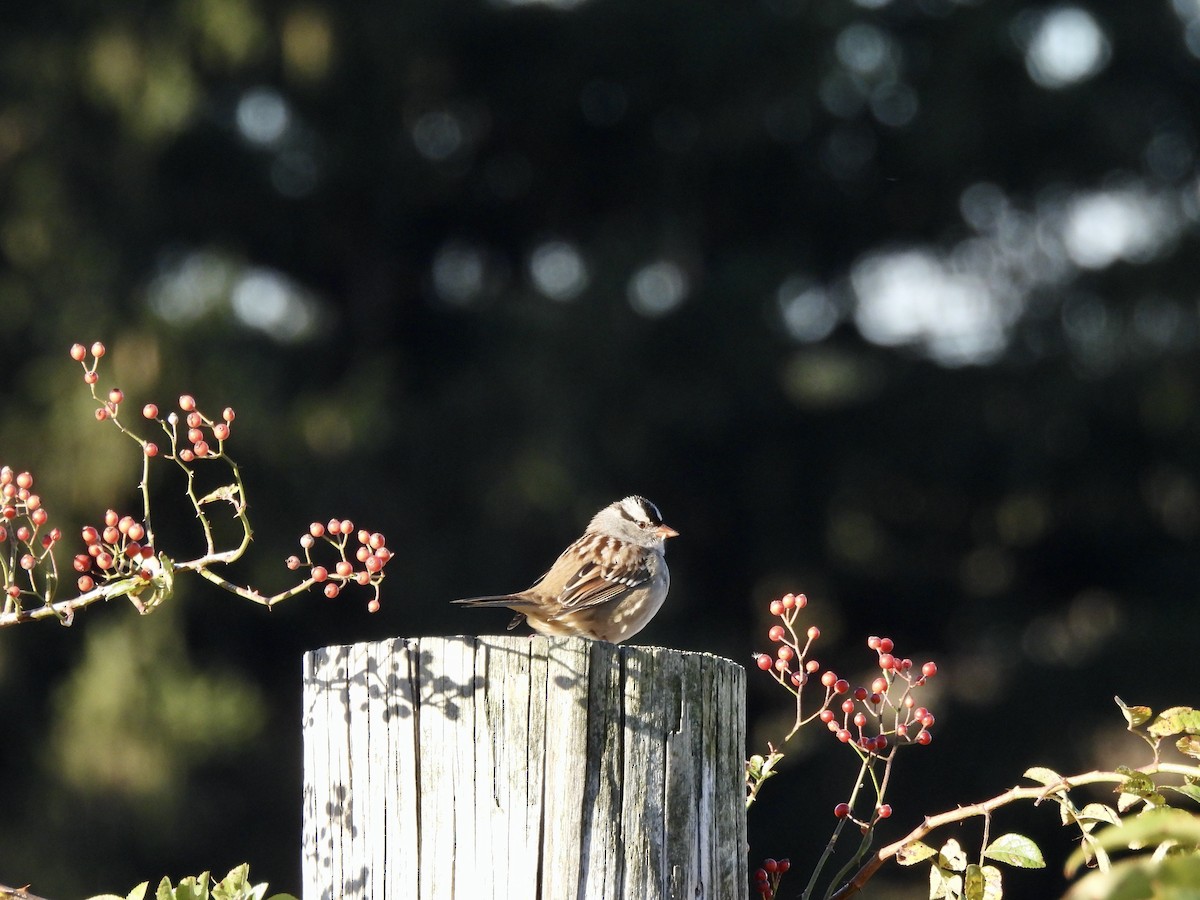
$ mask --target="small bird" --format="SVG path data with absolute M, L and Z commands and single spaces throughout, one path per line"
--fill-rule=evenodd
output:
M 461 599 L 451 602 L 472 606 L 511 608 L 516 614 L 508 628 L 513 629 L 524 620 L 538 633 L 554 636 L 579 636 L 618 644 L 642 630 L 661 607 L 669 590 L 669 573 L 664 557 L 664 541 L 679 532 L 664 523 L 657 507 L 642 496 L 632 495 L 608 505 L 594 516 L 583 535 L 563 551 L 548 571 L 527 590 L 517 593 Z

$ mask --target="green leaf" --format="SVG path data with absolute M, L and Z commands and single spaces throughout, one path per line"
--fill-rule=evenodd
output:
M 1009 833 L 996 838 L 983 852 L 983 857 L 1021 868 L 1042 868 L 1046 865 L 1039 848 L 1030 838 L 1016 833 Z
M 945 842 L 939 852 L 939 857 L 937 865 L 941 868 L 957 872 L 963 871 L 967 864 L 967 857 L 961 846 L 956 840 L 951 838 Z
M 1121 820 L 1117 811 L 1110 806 L 1099 803 L 1088 803 L 1077 814 L 1078 819 L 1094 822 L 1101 822 L 1113 825 L 1119 825 Z
M 969 864 L 965 870 L 963 878 L 963 894 L 964 900 L 984 900 L 985 887 L 986 881 L 982 867 L 977 864 Z
M 904 845 L 897 853 L 895 858 L 900 865 L 907 866 L 916 864 L 935 855 L 937 851 L 932 847 L 918 840 Z
M 1060 783 L 1064 780 L 1057 772 L 1045 767 L 1031 767 L 1025 771 L 1024 777 L 1042 784 L 1048 786 Z
M 982 868 L 985 878 L 985 883 L 984 900 L 1001 900 L 1002 894 L 1002 877 L 1001 870 L 995 866 L 985 864 Z
M 1193 735 L 1200 733 L 1200 712 L 1190 707 L 1174 707 L 1162 712 L 1147 728 L 1147 732 L 1156 737 L 1166 737 L 1182 733 Z
M 1178 750 L 1185 755 L 1195 758 L 1200 759 L 1200 737 L 1191 735 L 1180 738 L 1175 745 Z
M 930 900 L 957 900 L 961 895 L 962 879 L 960 875 L 933 865 L 930 869 L 930 881 L 929 896 Z
M 1118 826 L 1105 829 L 1095 836 L 1095 846 L 1108 850 L 1119 848 L 1144 847 L 1171 841 L 1186 846 L 1200 845 L 1200 815 L 1167 808 L 1148 812 L 1136 817 L 1126 819 Z M 1079 847 L 1068 860 L 1065 869 L 1068 876 L 1074 874 L 1084 860 L 1084 851 Z
M 1119 706 L 1131 730 L 1143 724 L 1151 718 L 1153 714 L 1151 708 L 1146 706 L 1127 706 L 1119 696 L 1114 698 L 1116 702 Z
M 1126 777 L 1126 781 L 1121 784 L 1118 789 L 1122 796 L 1117 808 L 1123 811 L 1133 803 L 1123 803 L 1126 795 L 1132 795 L 1145 801 L 1152 806 L 1161 806 L 1165 804 L 1165 798 L 1158 792 L 1152 779 L 1148 775 L 1125 766 L 1120 766 L 1115 770 Z

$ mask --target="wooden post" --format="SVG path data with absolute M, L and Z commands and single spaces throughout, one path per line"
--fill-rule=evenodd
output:
M 304 727 L 305 757 L 303 868 L 304 900 L 486 900 L 654 900 L 660 898 L 739 900 L 748 896 L 744 791 L 745 672 L 736 663 L 706 654 L 561 638 L 505 636 L 402 639 L 318 649 L 304 657 Z

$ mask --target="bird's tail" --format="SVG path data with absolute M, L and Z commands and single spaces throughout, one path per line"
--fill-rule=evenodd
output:
M 507 607 L 532 606 L 533 604 L 523 598 L 512 595 L 494 595 L 452 600 L 451 603 L 455 604 L 480 607 Z

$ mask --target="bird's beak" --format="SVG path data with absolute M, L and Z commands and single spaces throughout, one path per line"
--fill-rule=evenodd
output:
M 665 524 L 661 524 L 655 529 L 655 533 L 661 538 L 665 539 L 677 536 L 679 534 L 676 530 Z

